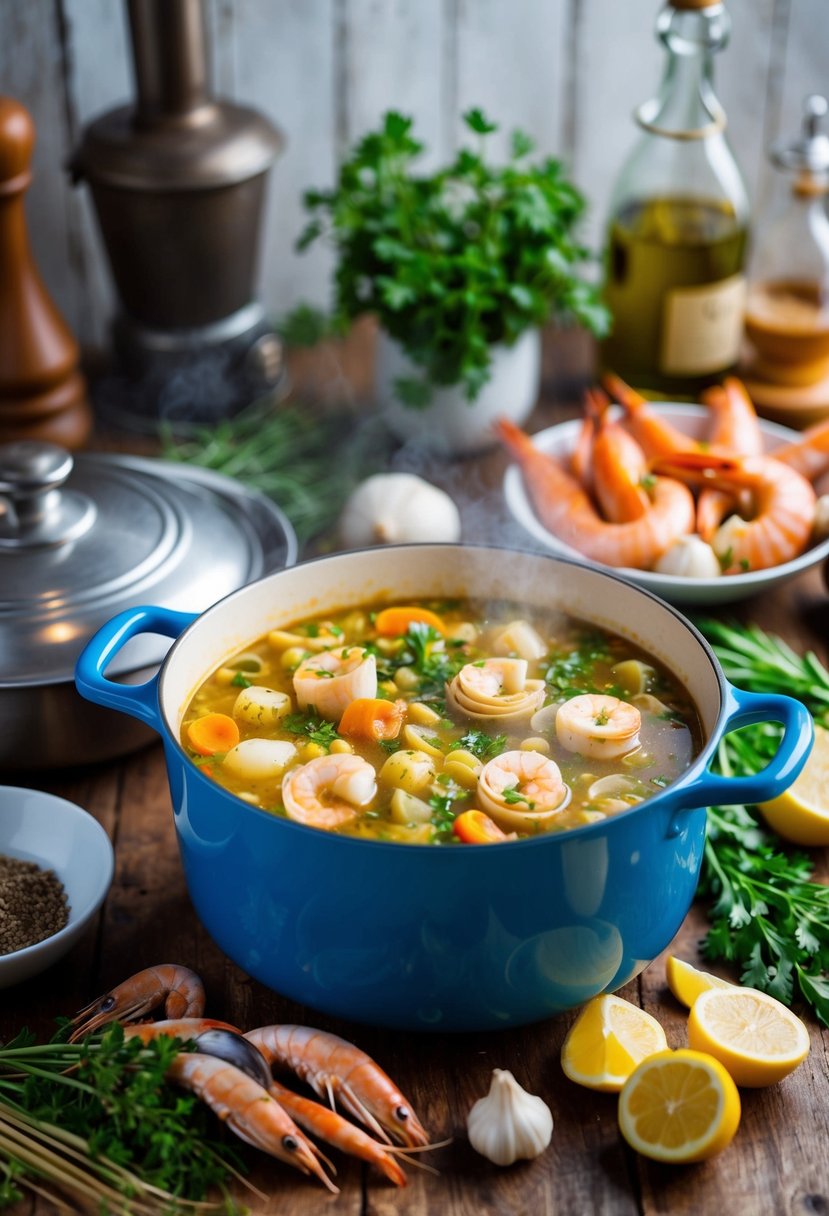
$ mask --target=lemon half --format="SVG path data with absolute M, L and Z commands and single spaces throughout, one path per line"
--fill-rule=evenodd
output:
M 659 1052 L 639 1064 L 623 1087 L 619 1099 L 618 1120 L 621 1133 L 629 1145 L 643 1155 L 660 1162 L 680 1164 L 702 1161 L 723 1150 L 731 1142 L 739 1126 L 741 1111 L 740 1099 L 735 1083 L 724 1067 L 711 1056 L 691 1050 Z
M 734 987 L 729 989 L 711 989 L 699 995 L 692 1007 L 688 1023 L 688 1040 L 690 1048 L 710 1054 L 720 1061 L 738 1085 L 748 1087 L 763 1087 L 780 1081 L 800 1064 L 809 1052 L 810 1040 L 806 1025 L 784 1005 L 764 992 L 755 989 Z
M 814 746 L 801 773 L 792 785 L 775 799 L 759 804 L 759 809 L 770 827 L 784 839 L 807 846 L 829 845 L 829 730 L 816 724 Z

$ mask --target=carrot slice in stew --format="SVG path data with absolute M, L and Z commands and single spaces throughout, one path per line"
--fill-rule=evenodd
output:
M 483 844 L 515 839 L 515 834 L 506 834 L 482 811 L 473 809 L 464 812 L 457 816 L 453 824 L 453 832 L 463 843 Z
M 415 606 L 396 606 L 379 611 L 374 622 L 376 631 L 380 636 L 397 637 L 405 635 L 411 623 L 423 623 L 432 627 L 441 634 L 445 634 L 445 625 L 441 618 L 435 613 L 427 609 Z
M 239 729 L 234 720 L 227 715 L 214 712 L 197 719 L 188 726 L 187 731 L 189 742 L 196 752 L 205 756 L 226 752 L 240 741 Z
M 407 703 L 401 699 L 393 702 L 381 699 L 365 698 L 356 698 L 346 707 L 338 727 L 338 733 L 373 740 L 397 738 L 405 716 Z

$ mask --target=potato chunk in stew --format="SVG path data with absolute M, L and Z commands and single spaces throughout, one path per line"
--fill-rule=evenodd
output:
M 580 827 L 630 809 L 677 779 L 701 749 L 697 710 L 677 679 L 661 664 L 626 639 L 558 612 L 528 611 L 510 603 L 486 604 L 460 600 L 364 606 L 270 631 L 223 664 L 198 688 L 183 717 L 180 740 L 194 763 L 243 801 L 305 825 L 371 840 L 458 847 L 508 841 Z M 219 720 L 235 730 L 206 729 Z

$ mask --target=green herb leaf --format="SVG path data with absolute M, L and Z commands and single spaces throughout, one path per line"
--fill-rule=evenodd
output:
M 791 1004 L 795 989 L 825 1025 L 829 1023 L 829 887 L 813 881 L 811 859 L 791 849 L 761 823 L 750 807 L 709 807 L 707 836 L 699 894 L 708 901 L 711 927 L 702 944 L 705 955 L 739 964 L 741 980 Z M 727 677 L 739 686 L 755 692 L 784 692 L 801 700 L 824 725 L 829 714 L 829 674 L 814 654 L 798 655 L 784 641 L 752 626 L 746 627 L 711 620 L 697 622 L 712 643 Z M 781 734 L 779 726 L 762 722 L 725 736 L 719 744 L 715 768 L 725 776 L 761 770 L 776 751 Z
M 311 741 L 328 749 L 331 743 L 340 738 L 335 726 L 331 723 L 323 720 L 313 713 L 309 712 L 298 712 L 286 715 L 281 721 L 281 726 L 289 732 L 295 735 L 305 735 Z
M 379 127 L 365 135 L 341 164 L 335 187 L 304 194 L 308 219 L 297 243 L 300 249 L 326 239 L 335 251 L 334 306 L 330 328 L 337 332 L 361 315 L 374 314 L 391 337 L 400 343 L 419 373 L 396 384 L 400 400 L 416 409 L 428 404 L 437 386 L 460 384 L 471 402 L 489 379 L 492 347 L 497 343 L 513 344 L 521 334 L 548 321 L 552 315 L 574 318 L 598 334 L 606 332 L 610 319 L 594 285 L 579 273 L 590 255 L 575 239 L 585 202 L 552 157 L 528 163 L 533 142 L 522 132 L 513 133 L 507 163 L 493 167 L 486 158 L 486 146 L 498 126 L 478 108 L 464 114 L 465 129 L 474 137 L 473 146 L 461 148 L 450 163 L 427 175 L 417 170 L 423 146 L 412 135 L 412 120 L 394 112 L 386 113 Z M 327 329 L 307 306 L 292 328 L 303 338 L 317 326 L 323 336 Z

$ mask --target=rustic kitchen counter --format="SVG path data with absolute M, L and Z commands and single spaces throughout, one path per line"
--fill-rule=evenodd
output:
M 162 751 L 157 743 L 118 762 L 70 772 L 22 774 L 5 780 L 48 789 L 87 808 L 109 832 L 117 852 L 114 883 L 94 927 L 66 958 L 39 978 L 0 994 L 0 1041 L 24 1025 L 46 1034 L 55 1015 L 70 1013 L 144 965 L 175 961 L 196 969 L 206 982 L 208 1015 L 248 1028 L 276 1022 L 306 1022 L 345 1035 L 378 1059 L 410 1098 L 434 1141 L 452 1138 L 452 1144 L 426 1156 L 438 1174 L 410 1169 L 408 1188 L 399 1191 L 368 1168 L 335 1152 L 341 1194 L 335 1198 L 299 1174 L 250 1150 L 253 1180 L 269 1197 L 266 1204 L 251 1203 L 253 1213 L 278 1212 L 298 1216 L 326 1211 L 364 1216 L 482 1216 L 495 1213 L 512 1216 L 685 1213 L 699 1216 L 730 1211 L 746 1216 L 829 1214 L 829 1032 L 810 1019 L 812 1054 L 792 1076 L 770 1090 L 742 1091 L 743 1118 L 736 1140 L 725 1153 L 703 1165 L 668 1169 L 642 1159 L 626 1147 L 616 1127 L 616 1096 L 591 1092 L 567 1081 L 559 1066 L 560 1045 L 573 1019 L 568 1015 L 522 1029 L 482 1034 L 428 1036 L 349 1025 L 298 1007 L 250 979 L 211 943 L 190 905 L 177 851 Z M 486 1091 L 494 1067 L 511 1069 L 520 1083 L 549 1103 L 556 1121 L 551 1147 L 537 1160 L 500 1170 L 473 1152 L 465 1137 L 465 1117 L 473 1101 Z M 781 635 L 799 649 L 812 647 L 824 661 L 829 657 L 829 610 L 821 572 L 812 571 L 781 589 L 740 607 L 739 615 Z M 526 543 L 504 516 L 498 487 L 504 459 L 495 453 L 483 459 L 443 465 L 439 478 L 462 500 L 466 539 Z M 658 1017 L 673 1048 L 685 1043 L 685 1013 L 666 988 L 663 956 L 620 992 Z M 573 415 L 577 399 L 572 380 L 551 379 L 531 430 Z M 694 962 L 705 925 L 703 910 L 694 908 L 668 951 Z M 43 1216 L 54 1210 L 41 1201 L 21 1209 Z M 818 875 L 829 878 L 829 849 L 819 859 Z M 480 508 L 483 499 L 493 508 L 485 514 Z

